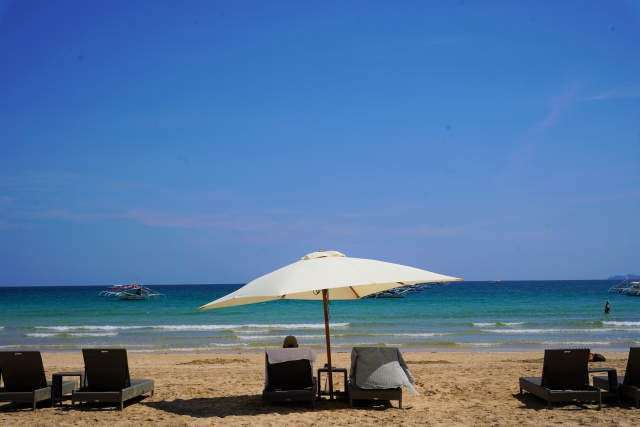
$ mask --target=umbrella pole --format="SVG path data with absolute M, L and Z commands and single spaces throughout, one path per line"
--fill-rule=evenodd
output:
M 327 288 L 322 290 L 324 311 L 325 325 L 325 330 L 327 350 L 328 367 L 328 371 L 329 389 L 330 399 L 333 400 L 334 396 L 333 390 L 332 367 L 330 344 L 329 320 L 328 299 L 328 292 Z

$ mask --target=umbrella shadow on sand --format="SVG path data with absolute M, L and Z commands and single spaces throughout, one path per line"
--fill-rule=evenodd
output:
M 270 403 L 263 407 L 261 395 L 237 395 L 219 397 L 184 399 L 176 399 L 172 401 L 140 402 L 142 404 L 155 409 L 179 415 L 186 415 L 197 418 L 236 416 L 255 416 L 267 413 L 277 413 L 283 415 L 294 413 L 314 412 L 314 407 L 307 402 Z M 344 402 L 318 401 L 315 411 L 332 410 L 346 407 Z

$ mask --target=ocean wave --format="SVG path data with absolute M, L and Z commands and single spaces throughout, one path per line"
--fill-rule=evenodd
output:
M 481 327 L 496 326 L 515 326 L 524 324 L 527 322 L 480 322 L 476 323 L 473 323 L 473 326 Z
M 50 330 L 61 332 L 66 332 L 76 330 L 115 331 L 113 330 L 127 330 L 148 328 L 145 326 L 113 326 L 105 325 L 107 326 L 87 325 L 81 325 L 77 326 L 35 326 L 35 329 L 39 329 Z
M 640 329 L 630 329 L 608 328 L 601 328 L 597 329 L 485 329 L 481 332 L 498 333 L 517 334 L 540 333 L 582 333 L 605 332 L 612 332 L 616 331 L 621 332 L 640 332 Z
M 494 343 L 486 342 L 478 342 L 472 343 L 468 342 L 462 343 L 457 342 L 455 343 L 457 346 L 474 347 L 494 347 L 501 346 L 504 344 L 499 342 Z
M 119 334 L 116 332 L 112 332 L 108 333 L 31 333 L 25 334 L 26 337 L 35 338 L 45 338 L 66 336 L 71 337 L 89 337 L 87 336 L 95 337 L 116 336 Z
M 450 333 L 400 333 L 398 334 L 376 334 L 373 336 L 382 336 L 403 337 L 427 337 L 442 336 L 453 335 Z
M 640 326 L 640 321 L 602 321 L 603 325 L 618 326 Z
M 221 330 L 231 330 L 239 332 L 246 331 L 255 333 L 255 328 L 266 331 L 273 330 L 321 329 L 326 326 L 322 323 L 310 323 L 308 324 L 243 324 L 221 325 L 218 324 L 210 325 L 148 325 L 144 326 L 140 325 L 133 326 L 119 325 L 88 325 L 66 326 L 36 326 L 35 329 L 54 330 L 52 331 L 64 332 L 76 330 L 92 330 L 103 331 L 126 330 L 138 330 L 142 329 L 157 330 L 180 331 L 198 331 Z M 334 323 L 329 326 L 335 329 L 345 328 L 349 326 L 349 323 Z
M 558 348 L 570 346 L 598 346 L 600 347 L 610 345 L 620 344 L 624 344 L 624 342 L 602 341 L 554 341 L 542 341 L 534 344 L 548 345 L 557 346 Z
M 278 335 L 245 335 L 236 337 L 239 339 L 246 340 L 270 340 L 268 339 L 277 340 L 279 343 L 282 339 L 282 337 Z M 326 337 L 323 335 L 296 335 L 296 339 L 323 339 Z

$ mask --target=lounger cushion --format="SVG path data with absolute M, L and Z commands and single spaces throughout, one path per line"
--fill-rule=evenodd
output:
M 357 389 L 375 390 L 376 389 L 394 389 L 404 386 L 415 395 L 419 394 L 411 384 L 414 380 L 410 373 L 406 364 L 398 348 L 392 347 L 353 347 L 351 355 L 351 365 L 350 376 L 352 388 Z

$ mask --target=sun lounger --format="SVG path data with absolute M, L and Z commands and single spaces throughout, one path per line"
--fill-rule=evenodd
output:
M 317 379 L 313 375 L 313 363 L 315 359 L 315 354 L 312 349 L 298 348 L 267 350 L 265 356 L 266 376 L 265 387 L 262 394 L 263 407 L 269 402 L 308 401 L 312 402 L 314 409 L 317 392 Z
M 414 381 L 399 350 L 394 347 L 353 347 L 351 355 L 351 364 L 348 393 L 351 408 L 354 400 L 398 400 L 400 409 L 402 406 L 402 391 L 401 386 L 406 386 L 413 394 L 418 394 L 410 383 Z
M 598 401 L 598 409 L 601 409 L 601 390 L 589 385 L 588 368 L 589 349 L 546 349 L 544 357 L 542 377 L 523 377 L 519 378 L 520 394 L 525 390 L 547 401 L 550 410 L 553 402 L 586 401 Z
M 32 403 L 33 410 L 36 410 L 37 401 L 50 400 L 52 396 L 51 381 L 46 380 L 42 359 L 39 351 L 34 351 L 10 352 L 4 351 L 0 353 L 0 377 L 3 381 L 4 387 L 0 389 L 0 402 L 25 403 Z M 78 387 L 76 381 L 64 381 L 62 384 L 62 391 L 64 395 L 70 393 Z
M 77 402 L 102 402 L 119 403 L 119 409 L 122 410 L 125 401 L 149 392 L 154 395 L 154 379 L 130 380 L 126 349 L 82 349 L 85 366 L 85 376 L 86 386 L 72 393 L 72 406 Z
M 640 410 L 640 347 L 631 347 L 629 353 L 626 370 L 624 376 L 618 376 L 618 392 L 620 396 L 628 397 L 635 400 L 636 406 Z M 595 376 L 593 379 L 593 385 L 609 392 L 609 382 L 607 376 Z

